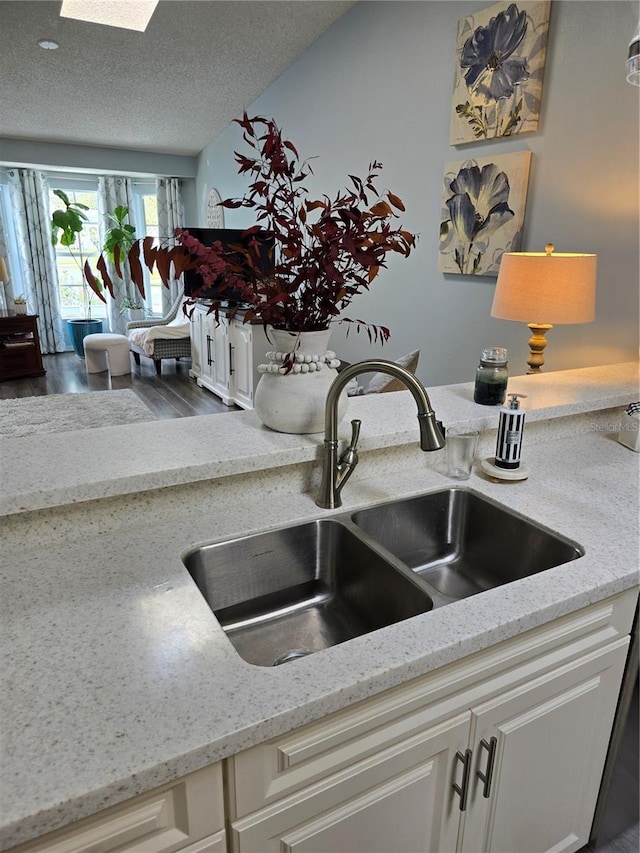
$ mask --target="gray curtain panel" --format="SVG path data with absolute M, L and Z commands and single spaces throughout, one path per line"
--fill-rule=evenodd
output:
M 9 169 L 7 173 L 15 222 L 22 275 L 26 290 L 25 295 L 29 313 L 38 313 L 38 325 L 42 353 L 62 352 L 66 349 L 60 307 L 55 253 L 51 241 L 49 190 L 46 177 L 42 172 L 23 169 Z
M 107 176 L 100 176 L 98 180 L 98 201 L 100 240 L 102 244 L 106 238 L 106 233 L 112 224 L 107 217 L 107 213 L 113 213 L 116 207 L 120 205 L 128 206 L 129 212 L 128 222 L 134 226 L 131 184 L 131 179 L 127 177 Z M 110 328 L 113 333 L 126 334 L 127 316 L 121 312 L 121 303 L 125 296 L 133 297 L 137 293 L 137 289 L 131 280 L 127 264 L 122 266 L 123 280 L 116 275 L 115 266 L 111 261 L 107 260 L 107 269 L 114 284 L 114 299 L 107 292 L 107 314 Z
M 4 309 L 8 307 L 14 296 L 11 280 L 4 282 L 0 281 L 0 309 Z M 1 209 L 0 212 L 0 258 L 4 258 L 7 269 L 10 275 L 10 265 L 8 259 L 8 253 L 4 228 L 4 224 Z
M 175 243 L 174 232 L 175 228 L 184 226 L 184 215 L 179 180 L 175 178 L 160 178 L 156 180 L 158 217 L 159 238 L 161 242 L 165 242 L 171 245 Z M 167 314 L 179 294 L 181 283 L 173 279 L 170 284 L 170 291 L 163 287 L 162 302 L 163 315 Z

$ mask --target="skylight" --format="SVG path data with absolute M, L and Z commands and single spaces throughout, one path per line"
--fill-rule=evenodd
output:
M 63 0 L 60 15 L 64 17 L 143 32 L 145 31 L 157 4 L 158 0 Z

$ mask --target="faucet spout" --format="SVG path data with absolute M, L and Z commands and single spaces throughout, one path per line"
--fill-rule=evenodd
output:
M 322 481 L 316 504 L 322 508 L 333 509 L 341 506 L 341 490 L 357 464 L 356 446 L 359 432 L 359 421 L 349 446 L 342 457 L 338 457 L 338 402 L 341 394 L 348 383 L 359 374 L 370 372 L 381 372 L 392 376 L 402 382 L 411 393 L 417 405 L 420 436 L 420 446 L 423 451 L 432 451 L 440 449 L 445 445 L 444 431 L 441 423 L 437 421 L 426 390 L 422 383 L 409 371 L 391 361 L 379 359 L 372 359 L 353 364 L 342 370 L 330 387 L 327 395 L 325 409 L 325 427 Z

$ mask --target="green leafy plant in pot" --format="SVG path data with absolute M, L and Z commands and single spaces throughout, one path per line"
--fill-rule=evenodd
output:
M 122 300 L 119 307 L 120 314 L 127 314 L 130 321 L 136 321 L 144 318 L 145 308 L 144 304 L 138 299 L 126 296 Z
M 124 205 L 119 205 L 114 209 L 113 213 L 107 213 L 108 220 L 114 224 L 107 230 L 103 251 L 107 252 L 108 256 L 115 264 L 119 263 L 121 259 L 125 259 L 136 240 L 136 230 L 134 226 L 125 221 L 129 215 L 129 207 Z
M 107 218 L 112 224 L 106 233 L 103 251 L 113 264 L 117 275 L 124 280 L 123 263 L 127 261 L 128 255 L 137 239 L 135 226 L 126 221 L 129 216 L 129 208 L 125 205 L 118 205 L 112 213 L 106 213 Z M 119 304 L 119 312 L 123 314 L 127 313 L 130 321 L 142 319 L 145 306 L 143 301 L 131 293 L 126 293 Z
M 71 201 L 63 190 L 56 189 L 52 192 L 59 198 L 64 206 L 53 211 L 51 219 L 51 237 L 52 245 L 60 244 L 68 248 L 71 256 L 79 267 L 81 276 L 83 310 L 86 316 L 80 319 L 67 319 L 70 340 L 74 350 L 79 357 L 84 357 L 83 339 L 89 334 L 102 332 L 102 320 L 91 318 L 91 290 L 104 301 L 100 280 L 94 277 L 90 287 L 86 274 L 90 268 L 88 262 L 84 260 L 79 236 L 83 230 L 87 217 L 84 211 L 88 209 L 86 205 Z M 77 256 L 71 249 L 77 244 L 78 250 Z

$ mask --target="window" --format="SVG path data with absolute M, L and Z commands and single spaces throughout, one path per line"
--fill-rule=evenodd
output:
M 58 242 L 55 247 L 61 315 L 64 320 L 87 317 L 87 307 L 84 299 L 89 298 L 92 318 L 106 318 L 106 305 L 83 283 L 84 279 L 82 269 L 84 262 L 88 260 L 94 270 L 101 248 L 98 224 L 98 205 L 97 180 L 85 180 L 79 181 L 50 179 L 50 190 L 49 199 L 51 212 L 61 207 L 63 202 L 54 194 L 53 189 L 62 189 L 72 202 L 86 205 L 88 209 L 83 212 L 87 218 L 73 246 L 67 247 Z
M 84 279 L 82 268 L 87 260 L 94 272 L 105 237 L 99 224 L 97 175 L 47 172 L 50 213 L 64 206 L 62 201 L 54 194 L 53 190 L 62 190 L 71 201 L 86 206 L 83 229 L 73 246 L 67 247 L 57 243 L 54 248 L 57 274 L 60 312 L 62 319 L 77 319 L 87 315 L 86 298 L 88 298 L 93 319 L 107 319 L 107 304 L 103 302 L 88 287 L 83 287 Z M 135 227 L 138 238 L 149 236 L 158 239 L 158 210 L 156 180 L 152 177 L 138 178 L 132 180 L 129 222 Z M 4 226 L 4 243 L 14 296 L 26 292 L 26 281 L 22 280 L 21 261 L 6 171 L 0 169 L 0 221 Z M 165 288 L 157 272 L 150 274 L 143 264 L 145 292 L 145 307 L 148 313 L 158 316 L 163 315 L 163 296 L 166 300 Z

